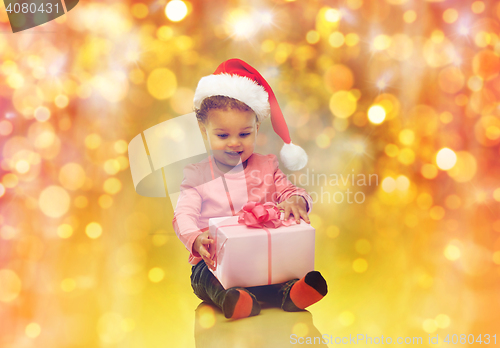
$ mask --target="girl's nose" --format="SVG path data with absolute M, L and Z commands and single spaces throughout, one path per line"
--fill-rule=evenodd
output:
M 231 138 L 230 140 L 229 138 L 228 146 L 231 147 L 239 147 L 241 144 L 240 140 L 235 138 Z

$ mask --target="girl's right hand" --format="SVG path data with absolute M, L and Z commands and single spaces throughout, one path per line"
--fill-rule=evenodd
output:
M 208 245 L 213 243 L 214 241 L 215 240 L 209 238 L 208 230 L 198 235 L 193 245 L 193 249 L 197 252 L 198 252 L 207 265 L 211 270 L 215 270 L 215 262 L 210 258 L 210 254 L 208 251 Z

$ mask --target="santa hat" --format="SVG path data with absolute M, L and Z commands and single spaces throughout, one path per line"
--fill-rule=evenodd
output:
M 276 98 L 271 88 L 267 82 L 258 71 L 245 62 L 239 59 L 229 59 L 221 64 L 212 75 L 201 78 L 195 92 L 194 101 L 195 108 L 199 109 L 203 100 L 208 97 L 215 96 L 227 96 L 238 100 L 244 103 L 256 113 L 259 123 L 270 116 L 274 131 L 280 136 L 285 143 L 280 153 L 281 160 L 287 169 L 294 170 L 298 170 L 303 168 L 307 163 L 308 158 L 306 152 L 300 147 L 292 143 L 290 137 L 287 125 Z

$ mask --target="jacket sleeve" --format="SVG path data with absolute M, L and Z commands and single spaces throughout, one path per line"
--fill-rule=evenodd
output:
M 306 201 L 307 207 L 307 213 L 309 214 L 312 208 L 312 199 L 305 189 L 298 187 L 294 185 L 289 181 L 284 173 L 279 169 L 277 157 L 273 155 L 270 159 L 274 174 L 275 188 L 276 186 L 278 204 L 284 201 L 290 197 L 294 195 L 298 195 L 303 197 Z
M 198 221 L 201 213 L 202 201 L 202 185 L 196 185 L 194 178 L 196 177 L 196 168 L 193 166 L 187 166 L 184 170 L 184 179 L 181 184 L 180 188 L 180 192 L 176 208 L 174 212 L 173 227 L 177 236 L 185 246 L 190 253 L 189 260 L 191 264 L 193 259 L 200 257 L 199 253 L 192 250 L 194 242 L 198 235 L 202 233 L 198 226 Z

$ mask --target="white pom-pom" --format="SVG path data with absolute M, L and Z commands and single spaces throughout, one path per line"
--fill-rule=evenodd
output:
M 290 144 L 285 143 L 280 152 L 281 161 L 287 169 L 292 170 L 299 170 L 303 168 L 307 163 L 308 157 L 304 149 L 290 142 Z

